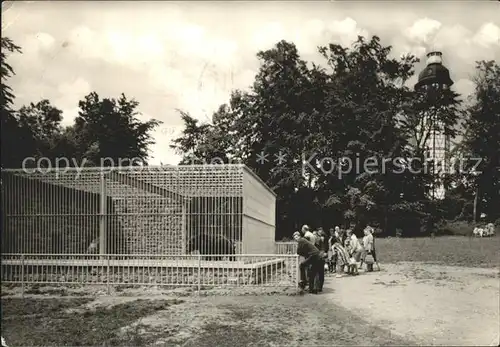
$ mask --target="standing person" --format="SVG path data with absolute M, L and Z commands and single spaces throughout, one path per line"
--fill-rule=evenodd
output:
M 321 251 L 325 252 L 328 250 L 326 244 L 328 244 L 328 236 L 322 228 L 321 228 L 318 230 L 318 234 L 321 245 Z
M 362 240 L 361 243 L 363 247 L 363 251 L 361 257 L 361 263 L 360 268 L 362 268 L 364 262 L 367 266 L 367 271 L 369 270 L 369 266 L 368 262 L 365 262 L 365 260 L 368 254 L 368 246 L 369 248 L 367 235 L 367 231 L 366 227 L 363 231 L 364 235 Z
M 314 237 L 314 241 L 313 243 L 317 248 L 319 247 L 320 239 L 319 235 L 317 230 L 314 230 L 312 233 Z
M 330 273 L 334 273 L 336 270 L 336 256 L 333 249 L 333 245 L 337 242 L 337 238 L 336 238 L 334 229 L 330 227 L 329 231 L 328 248 L 328 269 Z
M 301 230 L 303 237 L 314 245 L 316 242 L 316 238 L 310 227 L 306 224 L 304 225 L 303 225 Z M 306 281 L 307 279 L 307 272 L 306 274 Z M 313 278 L 312 280 L 314 280 Z
M 309 284 L 309 292 L 315 294 L 319 291 L 315 286 L 315 280 L 323 263 L 320 256 L 320 252 L 313 244 L 296 232 L 293 236 L 298 243 L 297 250 L 297 254 L 305 258 L 305 260 L 300 263 L 300 280 L 299 285 L 301 288 L 305 288 L 306 280 L 306 270 Z
M 380 271 L 380 267 L 378 262 L 377 259 L 375 248 L 375 243 L 373 233 L 374 229 L 370 226 L 367 226 L 364 230 L 365 236 L 363 240 L 364 242 L 364 247 L 367 254 L 371 254 L 373 258 L 375 264 L 376 264 L 378 271 Z
M 307 225 L 303 225 L 301 229 L 301 233 L 304 238 L 310 242 L 314 244 L 315 243 L 315 239 L 314 235 L 311 231 L 309 226 Z
M 318 236 L 317 247 L 320 251 L 320 257 L 322 261 L 321 268 L 319 271 L 319 284 L 318 291 L 321 292 L 323 287 L 324 282 L 325 270 L 325 266 L 327 261 L 328 255 L 328 243 L 325 236 L 326 236 L 322 228 L 319 228 L 318 232 Z
M 324 238 L 322 233 L 321 228 L 319 229 L 314 231 L 313 234 L 315 237 L 315 246 L 321 251 L 323 251 L 324 246 L 323 245 Z
M 354 258 L 354 259 L 356 263 L 360 263 L 361 261 L 361 257 L 363 249 L 363 247 L 354 233 L 352 229 L 347 230 L 347 237 L 349 240 L 349 246 L 350 252 L 349 252 L 352 258 Z
M 337 238 L 340 238 L 341 234 L 341 231 L 339 226 L 335 226 L 334 232 L 334 236 Z
M 328 232 L 329 241 L 331 241 L 334 236 L 335 236 L 335 232 L 334 228 L 330 228 Z M 332 244 L 330 246 L 334 244 L 332 242 Z
M 343 229 L 338 228 L 339 240 L 340 243 L 344 246 L 345 246 L 346 240 L 346 231 Z

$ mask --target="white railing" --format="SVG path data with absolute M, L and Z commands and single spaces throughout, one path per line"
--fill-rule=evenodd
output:
M 297 243 L 293 241 L 278 241 L 280 242 L 275 242 L 275 253 L 278 254 L 296 254 L 297 248 Z
M 1 279 L 3 283 L 21 284 L 24 291 L 24 286 L 28 284 L 60 284 L 105 285 L 109 286 L 126 285 L 179 287 L 183 286 L 194 287 L 198 289 L 209 287 L 296 287 L 299 279 L 298 257 L 294 255 L 233 255 L 189 255 L 162 256 L 156 255 L 93 255 L 71 254 L 2 254 L 1 271 Z

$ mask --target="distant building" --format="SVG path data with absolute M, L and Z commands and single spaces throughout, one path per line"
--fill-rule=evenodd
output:
M 451 140 L 449 135 L 445 135 L 441 125 L 436 118 L 436 114 L 426 116 L 424 122 L 425 126 L 430 132 L 429 136 L 425 144 L 428 160 L 434 162 L 434 171 L 436 175 L 436 179 L 431 188 L 431 196 L 435 199 L 443 199 L 445 195 L 444 185 L 440 181 L 439 177 L 450 170 L 450 154 Z M 418 81 L 415 85 L 415 90 L 425 92 L 431 89 L 449 89 L 454 83 L 450 77 L 450 71 L 443 65 L 442 58 L 442 53 L 437 51 L 432 51 L 427 54 L 427 65 L 419 75 Z

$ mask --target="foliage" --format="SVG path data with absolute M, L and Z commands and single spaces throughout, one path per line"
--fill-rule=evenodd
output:
M 318 48 L 325 61 L 324 67 L 311 64 L 301 59 L 293 42 L 280 41 L 270 50 L 257 52 L 261 66 L 249 91 L 234 91 L 228 104 L 223 106 L 215 113 L 211 124 L 200 124 L 186 113 L 181 113 L 186 126 L 183 133 L 171 146 L 184 156 L 182 163 L 188 163 L 192 154 L 206 163 L 216 156 L 224 160 L 237 159 L 250 167 L 277 193 L 278 239 L 291 233 L 304 223 L 320 226 L 355 223 L 358 231 L 367 223 L 380 227 L 387 233 L 394 233 L 397 226 L 415 234 L 434 228 L 436 207 L 430 202 L 426 191 L 429 181 L 428 175 L 412 173 L 409 162 L 394 160 L 423 154 L 418 146 L 411 146 L 412 127 L 422 114 L 439 108 L 447 111 L 440 121 L 453 136 L 453 118 L 458 106 L 457 95 L 450 92 L 439 94 L 439 105 L 414 93 L 404 84 L 414 73 L 415 56 L 405 56 L 400 59 L 390 58 L 391 48 L 382 45 L 379 38 L 375 36 L 368 40 L 361 37 L 348 48 L 333 44 Z M 265 151 L 269 160 L 258 164 L 255 156 Z M 279 166 L 274 160 L 280 153 L 285 156 Z M 363 165 L 371 160 L 372 168 Z
M 15 73 L 12 67 L 7 62 L 8 55 L 15 53 L 21 53 L 21 48 L 14 44 L 12 40 L 6 37 L 2 37 L 1 40 L 0 65 L 1 83 L 2 84 L 0 97 L 1 137 L 1 167 L 11 167 L 15 162 L 19 162 L 21 157 L 17 151 L 13 151 L 12 148 L 15 148 L 19 137 L 19 128 L 13 113 L 14 113 L 12 108 L 15 97 L 12 90 L 7 84 L 10 77 L 12 77 Z
M 109 165 L 118 163 L 123 166 L 132 165 L 147 164 L 149 146 L 154 143 L 150 132 L 161 123 L 155 119 L 143 122 L 138 119 L 139 113 L 137 109 L 139 103 L 134 99 L 128 99 L 123 93 L 118 99 L 110 98 L 101 99 L 97 93 L 92 92 L 79 102 L 79 115 L 75 120 L 75 124 L 72 129 L 78 136 L 78 141 L 75 150 L 77 157 L 86 158 L 89 166 Z
M 439 227 L 437 235 L 446 235 L 467 236 L 471 236 L 476 225 L 473 223 L 465 221 L 446 221 Z
M 9 78 L 15 74 L 12 66 L 7 63 L 7 58 L 8 54 L 17 53 L 21 53 L 21 47 L 17 46 L 11 39 L 6 37 L 2 37 L 1 40 L 0 65 L 0 74 L 2 81 L 2 86 L 0 100 L 0 105 L 2 112 L 2 118 L 4 117 L 3 112 L 8 111 L 12 111 L 11 108 L 15 97 L 10 87 L 5 83 Z
M 151 132 L 162 123 L 154 119 L 144 121 L 140 120 L 139 102 L 122 94 L 118 99 L 110 98 L 101 99 L 97 93 L 92 92 L 79 102 L 79 115 L 72 126 L 64 127 L 61 123 L 64 113 L 45 99 L 22 107 L 18 110 L 13 109 L 14 96 L 11 89 L 5 82 L 15 73 L 7 61 L 7 53 L 20 53 L 21 49 L 8 38 L 2 38 L 1 68 L 2 86 L 1 106 L 2 116 L 2 167 L 17 168 L 21 167 L 24 159 L 28 157 L 49 159 L 53 165 L 56 158 L 67 158 L 70 165 L 120 165 L 124 166 L 131 165 L 147 164 L 149 146 L 154 143 Z M 41 161 L 40 164 L 48 165 L 46 161 Z M 27 164 L 35 165 L 32 161 Z
M 32 156 L 36 158 L 46 157 L 53 160 L 60 155 L 60 148 L 58 148 L 58 141 L 63 130 L 61 126 L 62 116 L 62 111 L 51 105 L 49 100 L 44 99 L 36 103 L 32 103 L 28 106 L 24 106 L 20 108 L 16 115 L 17 120 L 20 130 L 21 137 L 24 145 L 18 149 L 22 151 L 24 157 Z
M 184 111 L 178 110 L 185 125 L 184 131 L 170 146 L 183 156 L 181 164 L 204 163 L 244 163 L 259 175 L 277 194 L 277 239 L 290 235 L 304 223 L 327 228 L 334 225 L 353 226 L 358 233 L 367 223 L 382 230 L 382 234 L 393 235 L 400 229 L 406 236 L 437 232 L 445 219 L 452 223 L 471 220 L 484 212 L 492 222 L 500 218 L 500 172 L 497 167 L 500 162 L 500 68 L 496 62 L 479 62 L 477 70 L 475 100 L 470 107 L 464 107 L 456 93 L 450 90 L 429 89 L 424 92 L 411 90 L 405 83 L 413 76 L 416 58 L 410 55 L 396 59 L 391 57 L 391 47 L 382 45 L 378 36 L 369 38 L 359 37 L 349 48 L 333 43 L 318 48 L 324 63 L 316 65 L 301 59 L 295 44 L 282 40 L 270 49 L 256 53 L 261 67 L 248 91 L 234 90 L 228 103 L 220 106 L 209 123 L 201 123 Z M 75 159 L 69 165 L 132 165 L 147 164 L 149 146 L 154 143 L 151 133 L 161 122 L 140 120 L 139 102 L 122 94 L 119 98 L 102 98 L 94 91 L 79 102 L 80 113 L 71 127 L 61 126 L 62 112 L 45 99 L 13 110 L 14 93 L 5 82 L 15 73 L 6 60 L 9 54 L 22 52 L 9 38 L 2 38 L 1 68 L 2 80 L 2 167 L 19 167 L 26 156 L 54 159 L 62 156 Z M 453 137 L 462 134 L 458 119 L 464 119 L 463 140 L 454 151 L 462 156 L 482 159 L 474 170 L 472 163 L 451 175 L 440 176 L 449 190 L 445 200 L 436 201 L 429 197 L 429 189 L 439 174 L 426 159 L 426 141 L 433 130 L 440 130 Z M 261 152 L 267 154 L 263 163 L 257 160 Z
M 468 190 L 469 196 L 471 190 L 478 195 L 478 204 L 475 219 L 483 212 L 491 222 L 500 217 L 500 211 L 498 207 L 500 203 L 500 87 L 500 67 L 495 61 L 482 61 L 477 63 L 477 74 L 475 78 L 476 88 L 474 102 L 468 110 L 464 140 L 462 144 L 462 156 L 472 159 L 467 160 L 464 173 L 465 185 Z M 480 164 L 475 167 L 478 159 Z

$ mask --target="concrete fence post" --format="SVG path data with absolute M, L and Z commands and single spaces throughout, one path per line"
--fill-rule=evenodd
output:
M 110 295 L 110 289 L 111 291 L 110 284 L 110 255 L 108 255 L 110 254 L 106 255 L 107 269 L 107 294 Z
M 101 170 L 100 183 L 100 210 L 99 233 L 99 252 L 101 256 L 101 259 L 104 259 L 103 255 L 107 253 L 107 232 L 106 228 L 107 224 L 107 200 L 106 183 L 106 179 L 105 172 Z
M 299 281 L 300 281 L 300 265 L 299 256 L 297 255 L 295 255 L 296 271 L 295 277 L 296 281 L 295 280 L 294 286 L 297 286 Z
M 198 296 L 200 295 L 201 289 L 201 254 L 199 254 L 198 257 L 198 276 L 197 283 L 198 281 L 197 290 Z
M 23 253 L 21 256 L 21 280 L 22 292 L 21 294 L 24 299 L 25 287 L 25 256 Z

